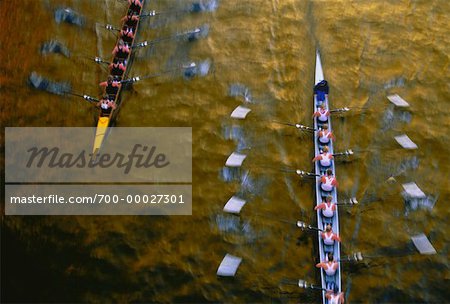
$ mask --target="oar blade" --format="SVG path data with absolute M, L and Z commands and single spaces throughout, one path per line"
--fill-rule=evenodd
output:
M 426 236 L 424 233 L 415 236 L 412 236 L 411 239 L 414 245 L 419 252 L 420 254 L 427 255 L 432 255 L 437 253 L 437 252 L 431 243 Z
M 33 87 L 37 89 L 49 92 L 58 95 L 63 95 L 66 93 L 71 91 L 71 87 L 69 83 L 65 82 L 57 82 L 49 80 L 40 75 L 35 72 L 32 72 L 29 77 L 28 80 L 29 84 Z
M 247 156 L 247 155 L 242 154 L 235 152 L 233 152 L 228 158 L 225 165 L 228 167 L 240 167 Z
M 416 149 L 419 147 L 405 134 L 402 135 L 394 137 L 397 142 L 405 149 Z
M 418 187 L 416 183 L 412 182 L 409 183 L 403 184 L 402 183 L 403 190 L 404 188 L 405 193 L 408 198 L 426 198 L 426 194 Z
M 239 214 L 241 210 L 246 203 L 246 201 L 238 197 L 234 196 L 232 196 L 228 201 L 224 207 L 223 210 L 228 213 Z
M 42 55 L 47 55 L 51 53 L 60 54 L 66 57 L 70 57 L 70 52 L 68 48 L 58 41 L 56 40 L 45 41 L 41 46 L 41 47 L 40 51 Z
M 218 268 L 217 273 L 218 276 L 229 277 L 234 277 L 242 260 L 242 258 L 228 254 L 226 254 Z
M 235 108 L 231 114 L 231 117 L 237 119 L 245 119 L 247 115 L 247 114 L 251 112 L 251 109 L 241 106 L 237 106 L 239 107 Z
M 400 95 L 395 94 L 393 95 L 389 95 L 388 94 L 387 99 L 396 106 L 399 107 L 408 107 L 410 106 L 409 103 L 399 96 Z
M 75 11 L 69 8 L 60 8 L 55 10 L 54 16 L 55 20 L 58 24 L 62 22 L 63 22 L 82 27 L 85 23 L 85 19 L 82 15 Z

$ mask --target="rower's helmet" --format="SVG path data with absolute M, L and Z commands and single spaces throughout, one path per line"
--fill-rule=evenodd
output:
M 326 174 L 328 175 L 332 175 L 333 173 L 331 169 L 327 169 Z
M 327 153 L 329 150 L 328 146 L 324 146 L 322 150 L 324 153 Z

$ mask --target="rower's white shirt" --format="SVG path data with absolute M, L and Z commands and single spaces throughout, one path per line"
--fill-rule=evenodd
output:
M 326 122 L 328 120 L 328 116 L 326 115 L 328 111 L 326 109 L 322 110 L 321 108 L 318 109 L 319 117 L 318 115 L 318 120 L 322 122 Z
M 332 232 L 329 234 L 325 232 L 323 237 L 323 241 L 325 245 L 332 245 L 334 244 L 334 240 L 332 238 L 334 235 L 334 233 Z
M 334 181 L 334 177 L 331 177 L 325 176 L 325 183 L 321 183 L 321 188 L 325 191 L 332 191 L 333 187 L 332 182 Z
M 330 218 L 328 217 L 333 217 L 334 215 L 333 206 L 335 205 L 332 203 L 331 202 L 328 206 L 328 203 L 325 203 L 325 209 L 322 209 L 322 213 L 324 216 Z
M 107 109 L 109 108 L 108 104 L 106 103 L 101 103 L 101 108 L 106 110 Z
M 319 137 L 319 141 L 324 144 L 329 143 L 330 139 L 329 140 L 328 134 L 329 136 L 331 132 L 327 130 L 323 130 L 321 131 L 322 136 Z
M 326 262 L 326 267 L 324 269 L 325 273 L 329 276 L 331 276 L 335 275 L 335 274 L 337 270 L 337 266 L 335 270 L 334 268 L 337 263 L 336 261 L 331 262 L 333 263 Z
M 325 167 L 327 167 L 331 165 L 331 154 L 327 152 L 328 153 L 322 153 L 321 156 L 320 164 Z

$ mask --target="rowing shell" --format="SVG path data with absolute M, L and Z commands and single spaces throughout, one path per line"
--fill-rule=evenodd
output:
M 98 155 L 99 152 L 106 138 L 109 129 L 107 128 L 111 127 L 115 120 L 119 111 L 121 103 L 121 99 L 122 87 L 119 87 L 117 91 L 114 95 L 114 101 L 116 105 L 116 109 L 111 109 L 105 110 L 100 108 L 96 131 L 95 136 L 93 148 L 93 156 Z M 128 44 L 130 48 L 130 52 L 126 58 L 126 69 L 121 77 L 119 77 L 120 80 L 127 79 L 128 74 L 131 69 L 132 64 L 134 57 L 132 54 L 133 53 L 131 47 L 134 43 L 137 36 L 140 20 L 138 19 L 136 24 L 133 28 L 134 37 Z M 133 10 L 137 16 L 141 15 L 145 0 L 141 0 L 142 5 L 137 11 L 133 5 L 134 4 L 130 4 L 127 11 Z M 113 57 L 111 62 L 116 62 L 120 59 L 117 57 Z M 121 37 L 120 32 L 116 42 L 116 46 L 117 46 Z M 127 21 L 123 21 L 122 27 L 123 29 Z M 106 87 L 103 95 L 106 95 Z
M 324 77 L 320 55 L 318 51 L 316 53 L 315 78 L 314 103 L 313 108 L 313 112 L 318 111 L 318 106 L 322 103 L 325 105 L 326 110 L 330 110 L 328 98 L 328 91 L 325 95 L 324 102 L 319 101 L 318 95 L 316 93 L 316 85 L 323 81 Z M 326 256 L 328 252 L 332 252 L 335 261 L 340 261 L 340 244 L 336 240 L 333 245 L 325 245 L 321 236 L 321 232 L 318 232 L 319 257 L 321 262 L 326 261 Z M 322 288 L 329 290 L 336 286 L 341 293 L 341 262 L 334 276 L 328 276 L 321 268 L 321 282 Z M 339 235 L 339 220 L 337 206 L 333 218 L 328 218 L 324 217 L 320 209 L 317 210 L 317 219 L 319 229 L 325 229 L 326 223 L 331 223 L 333 232 Z M 325 201 L 326 196 L 330 195 L 333 197 L 332 202 L 337 202 L 337 192 L 334 186 L 332 191 L 328 192 L 323 191 L 320 186 L 320 177 L 316 177 L 316 205 L 318 205 Z M 332 169 L 334 175 L 336 177 L 335 164 L 333 159 L 330 166 L 324 167 L 320 164 L 320 160 L 315 162 L 315 174 L 322 176 L 325 175 L 326 169 Z M 321 144 L 318 139 L 318 132 L 315 132 L 314 136 L 315 156 L 318 156 L 325 145 Z M 319 121 L 317 116 L 314 120 L 314 129 L 319 130 L 323 125 L 323 123 Z M 328 142 L 329 153 L 334 154 L 334 149 L 332 139 Z M 327 122 L 329 131 L 332 131 L 331 122 L 331 116 L 329 116 Z M 323 289 L 322 293 L 323 303 L 327 304 L 328 300 L 325 296 L 325 292 Z

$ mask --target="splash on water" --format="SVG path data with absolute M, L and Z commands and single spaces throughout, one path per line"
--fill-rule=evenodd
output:
M 59 82 L 51 81 L 36 73 L 37 72 L 32 72 L 29 76 L 28 81 L 30 85 L 34 88 L 45 91 L 55 94 L 59 95 L 63 95 L 66 93 L 71 91 L 71 87 L 69 83 L 67 82 Z
M 55 20 L 58 24 L 64 22 L 78 26 L 82 27 L 85 23 L 85 19 L 82 15 L 75 11 L 70 8 L 60 8 L 55 10 L 54 16 Z

